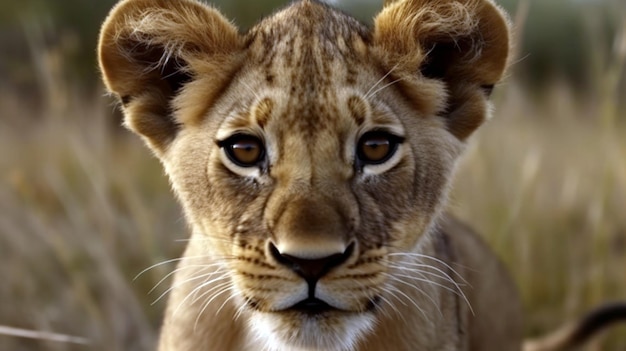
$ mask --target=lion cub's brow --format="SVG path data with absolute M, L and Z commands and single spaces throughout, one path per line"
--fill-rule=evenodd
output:
M 321 3 L 310 1 L 301 1 L 263 20 L 249 31 L 246 36 L 247 49 L 247 72 L 254 71 L 255 80 L 246 79 L 246 83 L 261 99 L 252 105 L 248 112 L 252 118 L 248 119 L 263 128 L 276 114 L 276 110 L 280 109 L 280 122 L 292 130 L 300 130 L 310 135 L 314 131 L 337 129 L 337 117 L 342 114 L 338 110 L 338 104 L 347 104 L 349 100 L 355 100 L 350 94 L 338 100 L 338 92 L 346 88 L 354 89 L 358 85 L 366 86 L 362 82 L 364 73 L 371 71 L 367 57 L 367 48 L 372 36 L 366 27 L 353 18 Z M 352 103 L 347 106 L 349 111 L 348 117 L 353 117 L 357 126 L 363 122 L 363 116 L 359 112 L 358 103 Z M 276 94 L 263 95 L 266 91 L 280 92 Z
M 302 1 L 262 21 L 248 33 L 248 40 L 252 61 L 259 64 L 264 69 L 266 82 L 270 85 L 280 84 L 280 77 L 291 83 L 296 98 L 305 98 L 307 94 L 320 95 L 320 89 L 337 83 L 353 85 L 359 72 L 355 69 L 366 51 L 366 45 L 370 39 L 370 34 L 364 26 L 354 19 L 336 10 L 316 2 Z

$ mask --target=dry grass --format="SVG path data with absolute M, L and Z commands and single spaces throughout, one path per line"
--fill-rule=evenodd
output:
M 599 303 L 626 298 L 626 175 L 626 126 L 616 124 L 609 128 L 603 127 L 594 116 L 599 106 L 581 106 L 568 95 L 550 99 L 555 105 L 534 107 L 512 85 L 505 88 L 498 104 L 497 115 L 474 139 L 458 174 L 452 205 L 453 211 L 480 231 L 508 265 L 520 288 L 526 305 L 528 334 L 535 335 L 554 329 L 565 320 L 574 318 Z M 601 350 L 622 350 L 626 344 L 626 333 L 615 333 Z
M 42 113 L 7 92 L 0 94 L 3 116 L 0 122 L 0 287 L 0 325 L 86 337 L 90 345 L 0 335 L 0 350 L 152 350 L 164 303 L 150 304 L 168 285 L 166 281 L 150 296 L 147 292 L 173 268 L 172 264 L 156 267 L 132 281 L 143 268 L 179 255 L 188 232 L 159 165 L 135 138 L 110 123 L 113 107 L 102 96 L 86 96 L 67 87 L 57 73 L 53 58 L 40 61 L 46 102 Z M 619 123 L 616 98 L 598 101 L 574 99 L 565 87 L 556 86 L 541 106 L 530 102 L 512 79 L 498 91 L 496 117 L 473 141 L 458 175 L 452 203 L 453 211 L 480 230 L 510 268 L 521 289 L 528 314 L 528 335 L 541 333 L 603 301 L 626 298 L 626 126 Z M 608 341 L 595 345 L 603 350 L 623 350 L 626 340 L 624 331 L 611 333 Z
M 156 269 L 135 282 L 131 281 L 137 272 L 153 263 L 179 254 L 180 245 L 173 240 L 185 237 L 185 231 L 178 208 L 171 197 L 160 167 L 136 141 L 112 131 L 106 119 L 111 110 L 89 97 L 87 102 L 73 103 L 62 114 L 33 117 L 16 114 L 21 120 L 4 121 L 0 131 L 0 176 L 2 180 L 0 191 L 0 275 L 4 281 L 0 285 L 0 325 L 88 337 L 96 347 L 71 347 L 67 344 L 20 340 L 0 335 L 0 350 L 62 350 L 66 349 L 151 350 L 161 309 L 150 307 L 146 291 L 165 274 L 164 269 Z
M 32 106 L 7 92 L 2 95 L 3 116 L 0 127 L 0 274 L 3 280 L 0 286 L 0 326 L 5 326 L 86 337 L 91 345 L 18 338 L 0 334 L 0 350 L 153 350 L 163 304 L 152 307 L 149 303 L 157 296 L 146 296 L 149 290 L 172 267 L 157 267 L 133 282 L 138 272 L 156 262 L 179 255 L 184 244 L 175 240 L 187 237 L 180 211 L 170 194 L 167 182 L 157 161 L 145 150 L 137 139 L 124 132 L 111 120 L 114 108 L 104 96 L 90 96 L 65 86 L 53 54 L 42 53 L 41 67 L 45 105 L 39 113 Z

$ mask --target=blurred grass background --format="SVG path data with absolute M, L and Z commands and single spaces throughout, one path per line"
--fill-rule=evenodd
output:
M 119 126 L 121 118 L 111 99 L 105 97 L 98 78 L 94 52 L 99 25 L 115 0 L 24 0 L 17 2 L 0 1 L 0 210 L 0 350 L 153 350 L 164 303 L 151 304 L 168 286 L 167 280 L 151 294 L 147 293 L 175 267 L 171 264 L 159 266 L 132 280 L 140 272 L 152 264 L 180 256 L 188 231 L 159 164 L 137 139 Z M 605 301 L 626 299 L 626 4 L 623 0 L 501 0 L 514 21 L 518 57 L 508 76 L 495 92 L 495 117 L 474 137 L 458 173 L 451 203 L 452 210 L 481 232 L 508 265 L 523 294 L 527 317 L 527 336 L 539 335 Z M 221 0 L 213 2 L 243 28 L 286 1 Z M 337 1 L 333 3 L 367 22 L 381 6 L 377 0 Z M 625 350 L 626 328 L 621 326 L 594 342 L 588 350 Z M 6 327 L 84 337 L 88 340 L 52 341 L 50 334 L 36 340 L 16 336 Z

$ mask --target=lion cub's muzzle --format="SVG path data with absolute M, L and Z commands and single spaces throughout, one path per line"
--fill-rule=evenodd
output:
M 278 263 L 288 268 L 304 279 L 308 285 L 308 297 L 292 306 L 287 310 L 294 310 L 309 314 L 316 314 L 335 309 L 326 302 L 316 297 L 315 290 L 318 281 L 334 268 L 344 264 L 353 254 L 355 245 L 353 241 L 343 252 L 333 253 L 321 258 L 313 258 L 301 257 L 287 253 L 282 253 L 271 241 L 268 248 L 271 255 Z

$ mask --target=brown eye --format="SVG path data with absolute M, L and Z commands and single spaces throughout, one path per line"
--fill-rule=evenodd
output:
M 402 138 L 386 132 L 378 131 L 368 132 L 362 136 L 358 143 L 357 150 L 357 156 L 362 163 L 367 164 L 382 164 L 391 158 L 397 149 L 398 144 L 402 143 Z
M 262 161 L 265 156 L 265 149 L 262 142 L 259 138 L 249 135 L 237 134 L 217 144 L 225 149 L 226 154 L 230 160 L 239 166 L 246 167 L 253 167 L 258 165 Z

